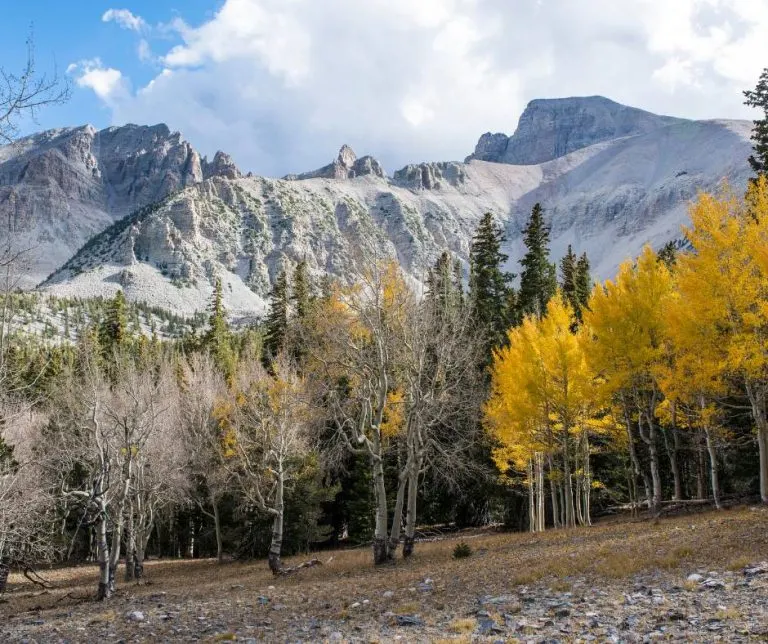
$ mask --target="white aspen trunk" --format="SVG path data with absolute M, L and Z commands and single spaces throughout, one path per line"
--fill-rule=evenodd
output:
M 545 531 L 545 497 L 546 493 L 544 483 L 544 459 L 542 453 L 537 453 L 537 461 L 538 501 L 537 509 L 538 521 L 538 531 L 542 532 Z
M 646 503 L 650 508 L 651 502 L 651 484 L 645 469 L 640 466 L 640 462 L 637 453 L 637 448 L 634 436 L 632 430 L 632 425 L 629 413 L 625 408 L 625 424 L 627 432 L 628 443 L 630 458 L 634 472 L 635 481 L 639 475 L 643 482 Z M 635 484 L 635 490 L 637 489 Z
M 721 509 L 720 496 L 720 490 L 717 463 L 717 457 L 716 448 L 709 427 L 705 427 L 705 433 L 707 449 L 709 457 L 710 465 L 711 484 L 712 488 L 714 502 L 717 509 Z
M 655 424 L 650 416 L 646 418 L 648 432 L 644 432 L 642 428 L 643 422 L 643 414 L 639 414 L 638 421 L 638 426 L 641 437 L 648 447 L 649 453 L 652 484 L 651 511 L 657 515 L 661 510 L 662 488 L 659 463 L 659 457 L 656 442 L 656 428 Z
M 580 454 L 579 450 L 581 447 L 580 442 L 574 454 L 574 465 L 577 473 L 575 476 L 576 481 L 575 484 L 575 489 L 574 500 L 576 515 L 576 519 L 579 525 L 584 525 L 584 520 L 582 504 L 582 497 L 583 499 L 582 491 L 583 487 L 582 482 L 582 475 L 578 473 L 580 470 Z
M 549 480 L 552 505 L 553 523 L 553 528 L 560 528 L 561 526 L 557 487 L 555 479 L 556 477 L 551 454 L 548 455 Z
M 190 516 L 188 524 L 189 535 L 187 555 L 190 559 L 194 558 L 195 548 L 195 532 L 194 517 Z
M 276 576 L 280 574 L 282 570 L 281 553 L 283 534 L 284 508 L 284 472 L 282 462 L 278 467 L 275 495 L 274 510 L 275 512 L 273 522 L 272 536 L 268 558 L 268 564 L 272 574 Z
M 704 450 L 702 443 L 702 437 L 703 431 L 698 431 L 696 437 L 696 443 L 697 467 L 696 474 L 697 494 L 696 498 L 699 500 L 703 500 L 706 496 Z
M 585 430 L 583 435 L 584 447 L 584 452 L 583 459 L 584 463 L 583 468 L 584 474 L 583 478 L 584 490 L 584 511 L 585 523 L 588 527 L 592 525 L 591 518 L 591 485 L 592 485 L 590 456 L 590 446 L 588 434 Z
M 220 565 L 223 561 L 223 545 L 221 529 L 220 510 L 218 500 L 212 493 L 211 497 L 211 501 L 213 509 L 215 534 L 217 547 L 217 561 Z
M 127 522 L 125 530 L 125 582 L 131 582 L 134 578 L 136 546 L 136 538 L 134 524 L 133 504 L 129 502 L 127 510 Z
M 389 545 L 389 551 L 392 557 L 396 553 L 400 543 L 402 521 L 405 499 L 406 486 L 408 481 L 408 470 L 409 466 L 407 463 L 405 468 L 399 477 L 398 488 L 389 537 L 388 541 Z
M 112 589 L 110 583 L 110 573 L 109 569 L 110 561 L 110 551 L 107 536 L 106 513 L 106 509 L 102 503 L 99 511 L 100 513 L 96 528 L 97 558 L 99 566 L 99 582 L 98 587 L 97 600 L 102 601 L 109 599 L 112 594 Z
M 563 450 L 564 472 L 565 510 L 565 521 L 566 527 L 570 528 L 575 526 L 573 497 L 572 480 L 570 461 L 568 433 L 568 427 L 564 428 Z
M 374 564 L 379 565 L 385 563 L 390 560 L 390 556 L 387 531 L 387 503 L 384 473 L 382 459 L 377 455 L 371 454 L 371 464 L 374 482 L 374 494 L 376 506 L 376 512 L 375 527 L 373 543 Z
M 761 500 L 764 504 L 768 504 L 768 419 L 766 418 L 765 399 L 765 393 L 759 383 L 756 387 L 753 382 L 747 381 L 746 386 L 746 390 L 751 404 L 753 420 L 754 420 L 757 432 L 757 439 L 759 455 L 759 483 Z
M 529 511 L 529 531 L 533 533 L 536 531 L 536 513 L 534 489 L 535 485 L 533 469 L 533 463 L 532 459 L 529 459 L 527 468 L 528 472 Z
M 409 472 L 408 481 L 408 497 L 406 519 L 406 526 L 405 539 L 403 549 L 403 557 L 406 558 L 412 556 L 415 545 L 415 535 L 417 511 L 418 478 L 419 472 L 419 468 L 414 465 Z

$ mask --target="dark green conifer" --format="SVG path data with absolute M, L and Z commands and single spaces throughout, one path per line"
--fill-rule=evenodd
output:
M 547 304 L 555 293 L 557 286 L 555 265 L 549 262 L 550 251 L 549 247 L 550 237 L 550 230 L 544 221 L 542 206 L 538 203 L 533 206 L 530 218 L 523 232 L 523 240 L 527 250 L 523 258 L 520 262 L 523 268 L 521 275 L 518 303 L 518 311 L 520 319 L 526 315 L 534 315 L 540 318 L 545 314 Z
M 123 291 L 119 290 L 111 301 L 107 303 L 105 314 L 98 332 L 99 342 L 104 356 L 108 361 L 113 355 L 115 350 L 123 346 L 129 338 L 128 323 L 126 309 L 126 301 Z
M 575 290 L 576 314 L 578 319 L 582 320 L 582 311 L 588 307 L 589 299 L 591 295 L 593 285 L 590 270 L 590 263 L 586 252 L 581 255 L 576 265 L 575 278 Z
M 470 270 L 469 301 L 473 318 L 478 332 L 485 334 L 486 340 L 485 365 L 490 361 L 493 349 L 505 343 L 506 333 L 511 321 L 510 311 L 508 307 L 510 296 L 510 282 L 513 276 L 503 270 L 503 266 L 509 257 L 501 252 L 501 247 L 505 239 L 502 227 L 496 223 L 490 213 L 486 213 L 481 220 L 473 239 L 470 251 Z
M 281 271 L 277 277 L 269 296 L 269 310 L 265 324 L 265 332 L 263 360 L 268 366 L 285 346 L 288 324 L 289 295 L 287 278 L 285 272 Z
M 763 111 L 763 118 L 755 120 L 752 136 L 754 154 L 749 157 L 749 163 L 757 176 L 768 176 L 768 68 L 764 69 L 754 90 L 744 91 L 745 105 L 759 109 Z

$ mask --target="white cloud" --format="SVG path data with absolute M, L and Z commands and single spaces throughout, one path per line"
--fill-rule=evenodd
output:
M 121 103 L 130 98 L 130 88 L 122 74 L 118 69 L 104 67 L 100 59 L 96 58 L 69 65 L 66 72 L 73 75 L 78 86 L 91 89 L 105 104 L 114 109 L 118 108 Z
M 146 38 L 162 32 L 163 38 L 155 41 L 140 40 L 138 50 L 141 60 L 160 62 L 164 70 L 138 91 L 129 93 L 127 79 L 117 70 L 96 66 L 80 69 L 78 83 L 92 88 L 111 106 L 114 122 L 167 122 L 207 153 L 224 148 L 244 167 L 268 175 L 307 170 L 327 162 L 342 143 L 350 143 L 359 154 L 376 154 L 391 171 L 407 162 L 429 159 L 459 159 L 471 152 L 479 135 L 488 130 L 511 132 L 526 101 L 539 97 L 603 94 L 622 102 L 664 113 L 697 118 L 749 116 L 741 104 L 741 90 L 751 87 L 767 62 L 765 44 L 768 40 L 768 3 L 763 0 L 559 0 L 364 0 L 226 0 L 215 15 L 201 25 L 189 25 L 180 17 L 152 30 L 128 10 L 109 10 L 103 17 L 140 32 Z M 169 33 L 179 41 L 173 47 L 166 44 Z
M 109 22 L 114 21 L 123 28 L 134 31 L 142 31 L 147 25 L 143 18 L 134 14 L 130 11 L 126 9 L 108 9 L 102 16 L 102 22 Z

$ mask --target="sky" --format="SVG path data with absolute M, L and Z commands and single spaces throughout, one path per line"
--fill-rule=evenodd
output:
M 754 118 L 755 112 L 743 106 L 742 90 L 753 88 L 762 69 L 768 65 L 768 0 L 353 0 L 124 0 L 124 5 L 108 1 L 5 0 L 0 25 L 0 66 L 9 71 L 19 70 L 25 59 L 25 39 L 32 30 L 39 72 L 57 72 L 71 83 L 72 97 L 68 104 L 48 108 L 22 127 L 28 131 L 90 123 L 99 128 L 128 123 L 151 124 L 165 122 L 209 157 L 219 148 L 232 155 L 241 169 L 268 176 L 311 170 L 332 161 L 342 144 L 349 144 L 359 155 L 372 154 L 391 172 L 410 162 L 464 159 L 484 131 L 512 133 L 527 102 L 535 98 L 600 95 L 654 112 L 692 118 Z

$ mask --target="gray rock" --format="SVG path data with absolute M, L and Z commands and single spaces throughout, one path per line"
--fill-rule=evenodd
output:
M 420 626 L 424 626 L 424 621 L 420 616 L 416 615 L 395 615 L 395 621 L 396 625 L 401 627 Z
M 130 621 L 137 622 L 143 622 L 146 618 L 144 613 L 138 610 L 134 610 L 127 613 L 125 618 Z

